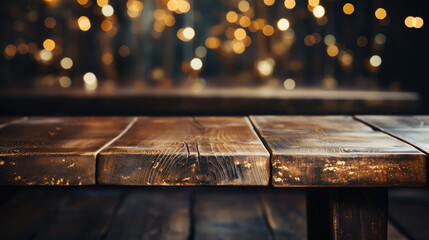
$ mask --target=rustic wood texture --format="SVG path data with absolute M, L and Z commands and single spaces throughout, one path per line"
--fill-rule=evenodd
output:
M 307 239 L 306 204 L 306 199 L 305 192 L 297 189 L 291 190 L 285 190 L 286 191 L 261 193 L 260 197 L 262 201 L 262 205 L 265 210 L 268 223 L 276 240 L 296 240 L 300 239 L 304 240 Z
M 133 119 L 128 117 L 121 118 L 115 117 L 61 117 L 39 118 L 35 117 L 16 122 L 0 129 L 0 185 L 82 185 L 95 184 L 96 157 L 97 153 L 102 147 L 121 133 Z
M 55 210 L 55 213 L 50 216 L 46 223 L 41 226 L 34 239 L 39 240 L 59 239 L 66 240 L 102 239 L 110 226 L 115 210 L 121 199 L 121 192 L 117 190 L 110 190 L 100 189 L 96 190 L 85 189 L 72 191 L 71 193 L 66 192 L 64 195 L 66 195 L 59 203 Z
M 331 116 L 327 117 L 307 116 L 252 116 L 251 119 L 260 135 L 266 143 L 271 153 L 272 175 L 272 184 L 277 187 L 286 187 L 295 186 L 299 187 L 348 186 L 358 186 L 362 187 L 369 186 L 423 186 L 426 182 L 425 155 L 411 146 L 383 133 L 374 130 L 349 116 Z
M 368 116 L 361 115 L 363 116 L 356 116 L 356 118 L 382 131 L 406 142 L 412 145 L 429 155 L 429 116 L 374 116 L 366 115 Z
M 28 118 L 26 117 L 0 117 L 0 128 L 4 127 L 16 121 L 24 120 Z
M 185 240 L 189 239 L 190 231 L 190 192 L 155 192 L 147 191 L 145 192 L 136 192 L 128 194 L 118 211 L 112 224 L 110 227 L 105 239 L 107 240 L 128 239 L 126 240 L 140 239 L 155 240 L 159 239 L 178 240 Z
M 247 118 L 243 117 L 140 117 L 129 131 L 107 148 L 100 153 L 98 160 L 98 182 L 102 184 L 133 185 L 267 185 L 269 178 L 269 154 L 256 134 Z
M 263 209 L 256 194 L 235 193 L 231 192 L 227 194 L 211 193 L 201 193 L 196 195 L 194 211 L 195 227 L 194 240 L 201 240 L 242 239 L 253 240 L 273 239 L 264 217 Z

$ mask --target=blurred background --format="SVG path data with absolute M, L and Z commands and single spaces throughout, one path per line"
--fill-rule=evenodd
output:
M 0 2 L 0 26 L 1 30 L 0 85 L 2 94 L 10 96 L 11 92 L 18 91 L 20 98 L 39 92 L 54 92 L 57 96 L 66 95 L 71 92 L 87 94 L 92 92 L 115 93 L 126 91 L 136 93 L 161 89 L 180 89 L 184 91 L 203 91 L 207 89 L 234 89 L 239 88 L 270 89 L 284 95 L 288 92 L 311 89 L 332 91 L 345 90 L 401 92 L 416 92 L 420 102 L 427 102 L 427 50 L 424 32 L 427 12 L 421 1 L 377 0 L 346 1 L 324 0 L 232 0 L 127 0 L 116 1 L 110 0 L 9 0 Z M 426 112 L 425 108 L 419 108 L 418 112 Z

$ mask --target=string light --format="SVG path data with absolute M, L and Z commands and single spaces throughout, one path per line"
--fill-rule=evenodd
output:
M 377 55 L 373 55 L 370 59 L 369 61 L 372 66 L 375 67 L 379 67 L 381 65 L 382 61 L 381 57 Z
M 91 27 L 91 23 L 88 17 L 84 16 L 82 16 L 78 18 L 78 25 L 81 31 L 88 31 Z
M 197 71 L 201 69 L 203 65 L 202 61 L 200 61 L 202 60 L 198 58 L 194 58 L 190 61 L 190 65 L 193 70 Z
M 296 4 L 295 0 L 285 0 L 284 2 L 284 6 L 288 9 L 293 9 L 296 5 Z
M 350 15 L 354 12 L 354 8 L 353 4 L 349 3 L 346 3 L 343 7 L 343 11 L 346 15 Z
M 290 78 L 289 78 L 285 80 L 283 86 L 284 84 L 285 89 L 289 90 L 293 90 L 295 88 L 296 84 L 294 80 Z
M 67 57 L 63 58 L 60 62 L 60 64 L 62 68 L 67 70 L 68 69 L 72 68 L 73 64 L 73 62 L 71 58 Z
M 387 14 L 385 9 L 381 8 L 378 8 L 375 12 L 375 17 L 380 20 L 384 20 L 382 19 L 386 18 Z

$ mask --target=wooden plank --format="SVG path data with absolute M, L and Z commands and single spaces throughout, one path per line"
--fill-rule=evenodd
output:
M 27 117 L 0 117 L 0 128 L 4 127 L 16 121 L 19 121 L 27 119 Z
M 265 210 L 268 222 L 276 240 L 290 240 L 307 239 L 306 202 L 305 192 L 296 190 L 285 190 L 287 191 L 261 193 L 262 204 Z
M 332 186 L 330 187 L 353 186 L 365 187 L 370 186 L 423 186 L 426 182 L 425 155 L 411 146 L 381 132 L 374 131 L 370 128 L 348 116 L 317 117 L 311 116 L 306 116 L 307 120 L 303 121 L 303 117 L 297 116 L 252 116 L 251 119 L 260 135 L 266 143 L 272 155 L 272 181 L 274 186 L 279 187 L 296 186 L 305 187 Z
M 406 142 L 412 145 L 429 155 L 429 116 L 377 116 L 363 115 L 361 116 L 356 116 L 356 118 L 382 131 Z
M 243 117 L 140 117 L 130 130 L 106 149 L 101 152 L 98 161 L 98 182 L 104 184 L 137 185 L 267 185 L 269 178 L 269 154 L 256 134 L 247 118 Z
M 389 216 L 402 231 L 408 235 L 411 239 L 420 240 L 425 240 L 429 239 L 429 214 L 428 216 L 429 208 L 429 192 L 425 189 L 396 189 L 389 191 Z
M 138 191 L 129 193 L 119 210 L 106 236 L 105 240 L 127 239 L 131 240 L 136 239 L 158 239 L 185 240 L 189 238 L 190 232 L 190 214 L 189 216 L 190 193 L 185 191 L 184 192 L 164 191 Z
M 55 209 L 59 202 L 64 196 L 64 194 L 54 189 L 25 189 L 21 191 L 0 208 L 0 239 L 33 239 L 34 235 L 38 232 L 40 228 L 54 212 Z
M 337 240 L 344 239 L 375 239 L 373 240 L 387 239 L 387 190 L 384 188 L 322 188 L 311 189 L 311 187 L 308 192 L 313 201 L 306 203 L 316 203 L 316 206 L 308 205 L 308 235 L 309 239 L 333 239 Z M 321 223 L 327 223 L 328 227 L 319 227 Z M 315 198 L 328 200 L 319 203 Z
M 95 169 L 97 152 L 106 144 L 121 133 L 133 119 L 128 117 L 121 118 L 117 117 L 61 117 L 39 118 L 34 117 L 24 121 L 16 122 L 0 129 L 0 185 L 80 185 L 95 184 Z
M 211 193 L 196 193 L 194 212 L 195 224 L 195 230 L 194 239 L 198 240 L 239 239 L 257 240 L 272 239 L 269 229 L 265 221 L 262 207 L 256 194 L 236 193 L 231 192 L 227 194 Z
M 101 239 L 107 231 L 113 218 L 114 212 L 121 198 L 121 192 L 117 190 L 95 189 L 84 189 L 80 190 L 65 191 L 69 193 L 67 197 L 61 201 L 53 216 L 51 216 L 41 228 L 34 239 L 66 239 L 70 240 L 75 239 Z

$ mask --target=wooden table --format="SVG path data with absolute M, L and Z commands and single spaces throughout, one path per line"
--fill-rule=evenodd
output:
M 44 117 L 0 118 L 0 185 L 122 185 L 145 186 L 231 186 L 307 187 L 308 238 L 313 239 L 387 239 L 387 187 L 420 187 L 426 184 L 426 165 L 429 148 L 429 116 L 304 116 L 252 116 L 248 117 Z

